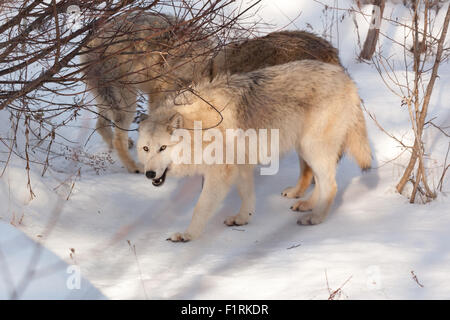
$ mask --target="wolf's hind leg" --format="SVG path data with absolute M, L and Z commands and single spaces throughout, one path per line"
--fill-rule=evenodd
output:
M 114 129 L 113 145 L 116 150 L 121 161 L 130 173 L 139 173 L 143 171 L 143 166 L 135 163 L 128 150 L 129 148 L 129 142 L 128 131 L 134 118 L 136 109 L 136 95 L 130 90 L 122 90 L 120 105 L 115 107 L 112 111 L 113 112 L 115 128 Z
M 304 159 L 311 165 L 314 175 L 316 183 L 315 188 L 317 191 L 313 192 L 313 197 L 316 192 L 317 200 L 311 212 L 302 216 L 298 220 L 298 224 L 305 225 L 311 225 L 318 224 L 324 221 L 334 200 L 337 190 L 337 185 L 335 180 L 336 164 L 336 160 L 332 157 L 328 157 L 321 155 L 308 159 Z M 332 150 L 329 154 L 333 154 Z
M 111 122 L 107 119 L 106 119 L 104 115 L 100 113 L 96 123 L 96 130 L 101 136 L 111 151 L 113 148 L 113 132 L 111 126 L 112 126 Z
M 299 157 L 300 169 L 301 172 L 296 187 L 289 187 L 284 190 L 281 195 L 288 198 L 297 198 L 301 197 L 310 185 L 313 177 L 313 173 L 311 168 L 302 158 L 299 152 L 298 157 Z
M 87 85 L 86 89 L 95 97 L 96 105 L 98 113 L 98 117 L 96 123 L 95 129 L 101 136 L 111 151 L 113 148 L 113 139 L 112 122 L 113 120 L 112 115 L 112 110 L 114 102 L 114 90 L 111 88 L 101 84 L 99 82 L 89 78 L 87 78 Z
M 255 197 L 253 175 L 253 166 L 249 165 L 240 165 L 238 170 L 237 185 L 237 189 L 242 202 L 240 210 L 238 214 L 231 216 L 227 217 L 224 223 L 229 226 L 240 225 L 244 225 L 248 223 L 252 217 L 255 211 Z

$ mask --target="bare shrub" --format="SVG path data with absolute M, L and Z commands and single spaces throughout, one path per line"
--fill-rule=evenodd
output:
M 82 80 L 84 66 L 80 65 L 78 57 L 81 51 L 103 25 L 123 14 L 143 12 L 158 14 L 166 13 L 174 16 L 177 22 L 164 31 L 175 34 L 186 43 L 197 41 L 200 34 L 204 37 L 214 37 L 218 48 L 226 42 L 227 37 L 240 37 L 251 32 L 252 24 L 243 24 L 247 10 L 258 4 L 258 0 L 248 3 L 246 7 L 235 7 L 232 0 L 165 0 L 122 0 L 118 1 L 104 0 L 92 0 L 82 1 L 66 0 L 45 2 L 30 0 L 21 1 L 5 1 L 0 4 L 0 109 L 9 113 L 11 127 L 8 135 L 0 136 L 0 145 L 5 153 L 2 158 L 3 172 L 12 157 L 19 157 L 27 163 L 26 168 L 29 177 L 30 166 L 37 165 L 41 166 L 43 176 L 52 165 L 52 160 L 68 158 L 79 161 L 81 165 L 93 165 L 96 171 L 101 170 L 104 163 L 111 160 L 108 157 L 88 154 L 80 144 L 93 130 L 84 126 L 75 139 L 67 134 L 82 114 L 92 114 L 92 118 L 98 116 L 93 102 L 86 98 L 86 90 Z M 34 194 L 29 182 L 30 198 Z M 145 104 L 145 99 L 140 99 L 139 105 Z M 202 31 L 191 32 L 195 29 Z

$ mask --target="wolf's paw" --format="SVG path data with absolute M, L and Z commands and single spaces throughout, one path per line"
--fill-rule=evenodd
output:
M 247 215 L 241 215 L 239 214 L 232 216 L 227 217 L 224 222 L 227 226 L 239 226 L 243 225 L 248 224 L 249 220 L 252 215 L 252 213 L 248 213 Z
M 299 195 L 298 189 L 295 187 L 289 187 L 285 189 L 284 189 L 281 194 L 283 197 L 292 198 L 298 198 L 302 195 L 300 193 Z
M 190 234 L 186 232 L 185 233 L 181 233 L 177 232 L 179 233 L 175 233 L 170 237 L 166 239 L 167 241 L 176 242 L 187 242 L 191 240 L 192 240 L 192 236 Z
M 300 200 L 290 207 L 291 210 L 296 211 L 308 211 L 312 210 L 313 206 L 310 201 L 306 200 Z
M 314 225 L 319 224 L 324 221 L 325 217 L 316 214 L 310 213 L 302 216 L 297 220 L 297 224 L 302 225 Z
M 144 165 L 140 163 L 138 163 L 137 166 L 137 171 L 136 169 L 135 173 L 144 173 Z
M 138 163 L 139 164 L 133 165 L 131 166 L 127 168 L 127 169 L 129 173 L 134 173 L 139 174 L 144 172 L 144 166 L 142 164 Z
M 312 210 L 313 206 L 311 202 L 312 201 L 304 200 L 299 200 L 291 206 L 291 210 L 294 211 L 308 211 Z

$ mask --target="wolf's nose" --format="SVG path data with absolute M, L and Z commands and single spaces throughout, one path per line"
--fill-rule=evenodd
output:
M 151 179 L 155 178 L 156 174 L 155 171 L 146 171 L 145 175 L 146 175 L 147 178 Z

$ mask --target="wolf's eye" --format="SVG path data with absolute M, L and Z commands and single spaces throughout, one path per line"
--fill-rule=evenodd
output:
M 159 152 L 160 150 L 160 152 L 166 149 L 167 146 L 166 145 L 162 145 L 160 148 Z
M 146 146 L 144 146 L 143 149 L 146 153 L 147 152 L 149 151 L 149 148 Z

